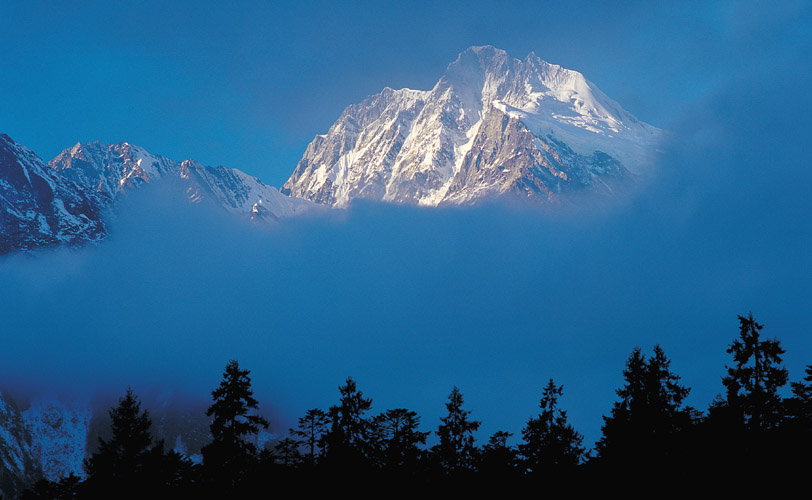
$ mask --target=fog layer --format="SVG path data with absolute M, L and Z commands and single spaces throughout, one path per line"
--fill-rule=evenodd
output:
M 590 444 L 599 437 L 601 416 L 610 410 L 625 360 L 636 345 L 648 352 L 658 342 L 673 361 L 672 368 L 693 391 L 689 402 L 702 410 L 721 389 L 727 347 L 738 332 L 736 315 L 752 311 L 768 336 L 781 339 L 792 381 L 801 378 L 804 365 L 812 363 L 812 337 L 807 316 L 812 304 L 812 176 L 805 148 L 810 136 L 810 77 L 788 68 L 724 84 L 674 121 L 657 173 L 633 198 L 608 207 L 556 212 L 498 206 L 435 210 L 364 204 L 325 216 L 290 220 L 274 228 L 256 228 L 202 207 L 175 201 L 156 189 L 130 195 L 109 239 L 98 247 L 13 256 L 0 260 L 0 382 L 19 391 L 124 391 L 126 386 L 171 388 L 204 399 L 217 384 L 227 360 L 236 359 L 249 370 L 262 405 L 290 425 L 310 407 L 327 407 L 338 399 L 337 387 L 348 376 L 354 377 L 377 411 L 404 406 L 422 414 L 424 430 L 436 428 L 452 385 L 460 387 L 473 418 L 484 420 L 480 440 L 499 429 L 517 433 L 536 410 L 542 387 L 551 376 L 564 386 L 563 407 Z

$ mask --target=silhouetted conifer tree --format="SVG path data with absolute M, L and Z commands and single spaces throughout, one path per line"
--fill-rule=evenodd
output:
M 481 421 L 469 420 L 470 411 L 463 410 L 463 396 L 456 385 L 449 396 L 449 400 L 445 405 L 448 413 L 445 417 L 441 417 L 441 424 L 436 432 L 441 442 L 432 449 L 433 454 L 442 469 L 448 473 L 454 473 L 473 469 L 477 455 L 477 450 L 474 444 L 475 439 L 473 433 L 481 426 Z
M 566 469 L 571 469 L 578 465 L 584 457 L 585 450 L 582 444 L 583 438 L 567 421 L 566 412 L 558 407 L 558 399 L 563 393 L 563 386 L 557 386 L 551 378 L 543 391 L 539 406 L 542 412 L 536 417 L 529 419 L 526 427 L 522 430 L 523 442 L 519 447 L 524 468 L 529 473 L 555 472 L 559 473 Z
M 717 396 L 709 407 L 708 414 L 700 426 L 697 441 L 702 444 L 701 463 L 729 474 L 766 473 L 766 469 L 780 467 L 789 444 L 793 439 L 779 431 L 785 420 L 785 406 L 777 390 L 787 383 L 788 372 L 781 364 L 784 351 L 777 339 L 762 341 L 760 333 L 764 326 L 756 323 L 751 312 L 747 317 L 739 316 L 739 335 L 726 351 L 733 356 L 733 366 L 726 366 L 727 374 L 722 380 L 727 394 Z
M 255 413 L 258 409 L 258 402 L 253 396 L 249 375 L 250 371 L 240 369 L 237 361 L 231 359 L 226 366 L 220 386 L 211 393 L 214 401 L 205 413 L 212 418 L 210 429 L 213 440 L 202 448 L 203 462 L 206 477 L 222 488 L 230 488 L 240 483 L 245 476 L 256 466 L 258 459 L 257 447 L 249 440 L 263 428 L 268 428 L 268 421 Z
M 152 440 L 150 433 L 151 421 L 146 411 L 141 412 L 140 403 L 130 387 L 128 388 L 125 397 L 119 400 L 119 405 L 109 411 L 112 422 L 112 437 L 109 441 L 99 438 L 99 450 L 84 461 L 87 474 L 86 491 L 91 492 L 91 496 L 100 496 L 104 494 L 113 494 L 117 491 L 130 491 L 141 488 L 140 484 L 143 473 L 143 466 L 149 453 Z
M 344 385 L 339 387 L 341 398 L 339 404 L 330 408 L 329 417 L 331 424 L 331 428 L 324 438 L 325 453 L 331 467 L 343 468 L 358 467 L 366 462 L 369 430 L 369 421 L 363 416 L 371 408 L 372 398 L 363 398 L 363 393 L 357 389 L 356 382 L 349 376 Z
M 680 433 L 690 429 L 696 416 L 696 410 L 682 405 L 690 390 L 679 384 L 679 377 L 669 371 L 670 362 L 660 347 L 655 345 L 654 354 L 647 362 L 639 348 L 635 348 L 627 361 L 624 371 L 624 386 L 616 391 L 621 400 L 615 403 L 610 416 L 604 418 L 603 435 L 597 446 L 599 457 L 606 462 L 616 465 L 636 465 L 642 468 L 654 468 L 675 457 L 676 436 Z
M 479 458 L 477 469 L 479 473 L 487 479 L 496 480 L 509 480 L 513 476 L 519 476 L 520 472 L 518 465 L 517 451 L 514 447 L 507 444 L 507 442 L 513 434 L 505 431 L 496 431 L 489 439 L 488 443 L 483 446 Z
M 420 419 L 416 412 L 401 408 L 388 410 L 372 419 L 371 425 L 376 457 L 380 467 L 393 472 L 408 473 L 417 472 L 418 465 L 422 452 L 419 446 L 425 444 L 429 432 L 422 432 L 418 430 Z
M 286 467 L 291 467 L 299 464 L 302 458 L 299 449 L 299 442 L 290 438 L 286 438 L 281 440 L 274 446 L 276 461 L 280 464 Z
M 328 429 L 329 420 L 327 415 L 322 409 L 312 409 L 307 411 L 304 417 L 298 418 L 298 429 L 290 429 L 291 435 L 298 437 L 303 446 L 308 450 L 304 458 L 305 462 L 310 465 L 316 463 L 316 449 L 321 447 L 323 438 Z
M 781 418 L 781 400 L 778 390 L 788 382 L 788 372 L 781 364 L 784 351 L 777 339 L 769 340 L 761 340 L 760 335 L 763 325 L 757 323 L 750 312 L 749 317 L 738 316 L 740 327 L 739 337 L 730 346 L 727 352 L 733 355 L 735 366 L 727 368 L 728 375 L 722 380 L 727 390 L 727 403 L 742 419 L 747 428 L 754 431 L 762 431 L 774 428 Z
M 147 410 L 141 411 L 140 402 L 129 387 L 124 398 L 120 398 L 118 407 L 109 410 L 112 423 L 112 437 L 109 441 L 99 438 L 99 450 L 85 461 L 87 479 L 81 489 L 82 497 L 96 498 L 101 497 L 127 497 L 162 494 L 188 487 L 192 473 L 192 465 L 188 460 L 173 452 L 165 454 L 162 440 L 153 445 L 150 432 L 151 422 Z

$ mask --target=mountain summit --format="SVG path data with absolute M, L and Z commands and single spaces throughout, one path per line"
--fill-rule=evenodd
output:
M 556 203 L 573 193 L 589 190 L 601 195 L 612 194 L 612 187 L 643 173 L 652 161 L 653 152 L 663 132 L 636 119 L 581 74 L 541 60 L 531 52 L 524 60 L 510 58 L 506 52 L 491 46 L 471 47 L 460 54 L 431 91 L 386 89 L 346 109 L 325 135 L 318 135 L 310 144 L 281 192 L 329 205 L 344 206 L 358 198 L 423 205 L 470 204 L 491 198 L 509 195 Z
M 162 184 L 193 203 L 206 202 L 241 217 L 270 222 L 328 206 L 345 207 L 356 199 L 423 205 L 468 205 L 495 198 L 524 198 L 547 204 L 573 203 L 577 194 L 585 193 L 592 197 L 610 197 L 651 168 L 662 131 L 636 119 L 578 72 L 545 62 L 532 53 L 523 60 L 513 59 L 504 51 L 491 46 L 469 47 L 452 62 L 431 91 L 387 88 L 346 109 L 325 135 L 316 135 L 281 191 L 266 185 L 259 180 L 236 169 L 204 166 L 192 160 L 177 162 L 130 144 L 78 143 L 47 163 L 6 135 L 0 134 L 0 255 L 34 248 L 103 240 L 109 232 L 109 222 L 127 193 L 148 184 Z

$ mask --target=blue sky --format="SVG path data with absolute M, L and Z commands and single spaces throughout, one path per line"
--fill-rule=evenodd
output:
M 680 2 L 678 7 L 644 2 L 419 2 L 232 2 L 179 2 L 139 1 L 40 2 L 4 2 L 0 7 L 0 42 L 3 46 L 0 94 L 7 97 L 0 108 L 1 129 L 48 160 L 77 141 L 130 142 L 175 159 L 195 158 L 206 164 L 239 168 L 277 186 L 284 182 L 313 136 L 325 132 L 344 108 L 385 87 L 430 89 L 459 52 L 472 45 L 493 44 L 520 59 L 532 50 L 543 59 L 581 72 L 640 119 L 668 128 L 684 109 L 715 89 L 734 74 L 749 71 L 747 61 L 782 57 L 788 45 L 808 43 L 809 7 L 803 2 Z
M 812 362 L 812 337 L 807 316 L 812 306 L 812 179 L 806 146 L 812 133 L 812 16 L 807 2 L 680 2 L 678 7 L 631 1 L 620 7 L 593 2 L 340 3 L 238 4 L 227 9 L 214 3 L 84 2 L 80 5 L 4 2 L 0 7 L 0 130 L 48 159 L 77 141 L 132 142 L 158 154 L 239 168 L 278 186 L 287 178 L 311 137 L 328 129 L 344 107 L 386 87 L 430 88 L 460 51 L 471 45 L 492 44 L 519 58 L 534 50 L 542 59 L 578 70 L 638 117 L 672 132 L 656 177 L 639 196 L 614 208 L 556 217 L 501 207 L 432 211 L 362 204 L 332 218 L 296 221 L 270 232 L 257 232 L 149 192 L 132 197 L 107 244 L 80 252 L 50 252 L 0 261 L 0 333 L 7 341 L 0 363 L 0 378 L 6 385 L 45 388 L 174 384 L 186 392 L 205 395 L 215 386 L 228 357 L 235 357 L 254 374 L 258 396 L 291 423 L 310 407 L 333 404 L 344 377 L 353 375 L 378 411 L 402 405 L 419 411 L 427 430 L 435 428 L 452 385 L 459 385 L 474 416 L 484 421 L 481 440 L 500 428 L 516 433 L 537 408 L 541 390 L 550 376 L 566 386 L 562 403 L 591 446 L 599 434 L 601 415 L 610 410 L 625 360 L 633 348 L 661 344 L 692 393 L 691 403 L 702 409 L 720 392 L 727 347 L 737 333 L 736 315 L 752 311 L 767 335 L 783 340 L 792 381 Z

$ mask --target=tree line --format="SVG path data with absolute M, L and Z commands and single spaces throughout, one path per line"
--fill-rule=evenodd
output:
M 201 449 L 202 462 L 198 464 L 173 451 L 150 435 L 151 420 L 130 388 L 111 411 L 112 438 L 99 440 L 99 449 L 84 461 L 86 477 L 70 476 L 55 482 L 43 480 L 22 494 L 24 499 L 110 498 L 143 498 L 161 496 L 231 498 L 285 484 L 307 492 L 381 488 L 402 492 L 434 487 L 543 484 L 549 489 L 610 485 L 632 477 L 640 485 L 703 479 L 719 480 L 733 474 L 745 481 L 737 484 L 754 486 L 769 475 L 809 469 L 812 438 L 812 365 L 807 366 L 804 379 L 790 384 L 792 396 L 783 398 L 779 391 L 789 383 L 782 357 L 785 353 L 778 340 L 761 338 L 762 326 L 751 315 L 739 317 L 739 334 L 726 351 L 733 357 L 722 380 L 724 391 L 702 412 L 684 403 L 690 391 L 670 369 L 670 361 L 659 345 L 648 356 L 635 347 L 624 365 L 622 387 L 616 390 L 617 400 L 603 420 L 602 435 L 593 450 L 586 451 L 582 436 L 568 423 L 566 411 L 558 404 L 564 388 L 551 379 L 542 390 L 538 414 L 527 421 L 517 445 L 508 444 L 513 433 L 497 431 L 480 447 L 473 436 L 481 424 L 464 407 L 463 394 L 454 386 L 445 405 L 447 412 L 436 429 L 437 444 L 429 447 L 418 413 L 401 407 L 371 416 L 372 400 L 364 396 L 351 377 L 339 387 L 340 401 L 326 410 L 315 408 L 307 411 L 285 437 L 260 451 L 251 439 L 270 424 L 258 414 L 258 403 L 252 392 L 249 371 L 230 360 L 209 409 L 211 441 Z

